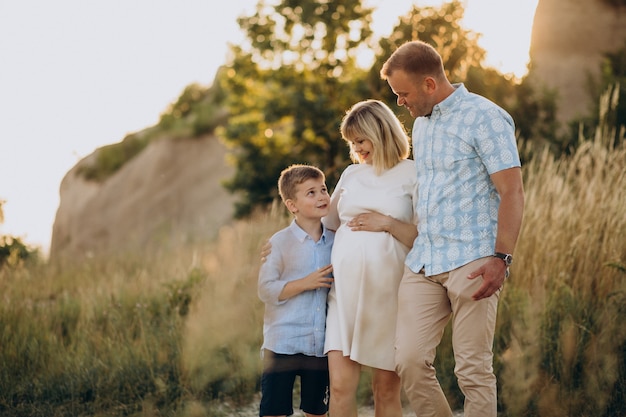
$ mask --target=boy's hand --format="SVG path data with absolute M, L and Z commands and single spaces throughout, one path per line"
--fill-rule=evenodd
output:
M 319 269 L 300 279 L 288 282 L 284 287 L 279 297 L 279 301 L 285 300 L 297 295 L 305 291 L 314 290 L 320 288 L 331 288 L 334 279 L 329 276 L 333 270 L 332 265 L 328 265 Z
M 332 272 L 333 268 L 331 264 L 329 264 L 313 272 L 302 279 L 303 290 L 311 290 L 319 288 L 330 288 L 334 280 L 330 275 Z

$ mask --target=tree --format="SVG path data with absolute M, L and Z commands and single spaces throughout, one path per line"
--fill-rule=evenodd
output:
M 235 176 L 224 184 L 228 189 L 243 194 L 234 214 L 239 217 L 249 214 L 256 204 L 267 204 L 277 198 L 276 181 L 282 169 L 293 163 L 306 163 L 318 166 L 326 172 L 328 185 L 332 187 L 338 178 L 338 174 L 349 162 L 346 146 L 339 134 L 339 125 L 345 111 L 355 102 L 367 97 L 367 87 L 364 81 L 365 71 L 357 66 L 358 53 L 367 47 L 372 33 L 370 27 L 372 10 L 362 7 L 360 0 L 340 0 L 331 2 L 290 0 L 283 0 L 273 7 L 260 2 L 253 16 L 239 18 L 240 27 L 247 33 L 248 44 L 232 47 L 232 62 L 221 71 L 220 82 L 225 95 L 230 115 L 227 125 L 220 131 L 220 135 L 231 148 L 236 170 Z

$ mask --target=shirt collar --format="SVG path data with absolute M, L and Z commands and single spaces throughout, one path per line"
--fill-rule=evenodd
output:
M 307 238 L 311 237 L 303 229 L 299 227 L 294 218 L 291 223 L 288 227 L 289 229 L 300 242 L 302 242 Z M 327 231 L 328 230 L 325 225 L 321 223 L 322 228 L 322 232 L 321 241 L 324 242 L 326 241 Z
M 456 90 L 442 101 L 434 106 L 430 117 L 439 117 L 449 112 L 456 104 L 459 101 L 466 95 L 469 93 L 467 89 L 463 83 L 457 83 L 452 85 Z

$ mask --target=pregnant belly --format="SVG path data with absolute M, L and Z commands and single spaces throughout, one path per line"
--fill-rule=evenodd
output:
M 358 300 L 368 300 L 372 297 L 393 300 L 397 297 L 397 289 L 404 270 L 404 262 L 408 249 L 389 234 L 384 232 L 370 232 L 346 230 L 342 232 L 340 227 L 336 234 L 332 254 L 332 261 L 335 280 L 334 285 L 337 297 L 348 310 L 357 309 L 356 305 L 349 307 L 350 303 L 358 303 Z
M 398 241 L 389 233 L 383 232 L 353 231 L 346 227 L 340 227 L 337 231 L 334 242 L 332 254 L 332 264 L 338 266 L 345 263 L 350 264 L 365 262 L 385 263 L 391 266 L 395 264 L 403 264 L 409 249 Z

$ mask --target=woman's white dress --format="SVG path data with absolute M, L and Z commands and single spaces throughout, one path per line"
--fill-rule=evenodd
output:
M 325 343 L 325 351 L 338 350 L 360 364 L 387 370 L 394 370 L 394 343 L 396 323 L 398 288 L 403 274 L 405 258 L 410 248 L 402 244 L 387 232 L 353 231 L 345 224 L 358 214 L 375 211 L 415 225 L 418 220 L 414 217 L 413 200 L 416 195 L 416 170 L 413 160 L 404 160 L 380 175 L 376 175 L 373 166 L 366 164 L 352 164 L 343 172 L 331 197 L 331 211 L 324 219 L 326 226 L 337 231 L 331 257 L 335 281 L 329 293 Z

